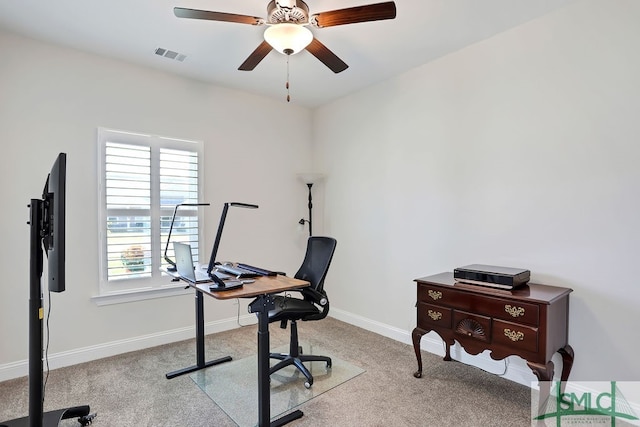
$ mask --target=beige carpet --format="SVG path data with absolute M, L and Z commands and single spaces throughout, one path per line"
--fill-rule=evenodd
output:
M 438 426 L 531 426 L 530 389 L 479 369 L 456 362 L 446 362 L 440 357 L 423 351 L 423 378 L 417 379 L 412 376 L 417 366 L 412 347 L 331 318 L 316 322 L 299 322 L 300 340 L 311 336 L 329 353 L 366 371 L 354 378 L 300 405 L 305 417 L 288 424 L 293 427 L 312 426 L 367 427 Z M 194 339 L 125 354 L 52 371 L 47 385 L 45 410 L 88 404 L 98 415 L 91 427 L 185 426 L 234 427 L 238 425 L 196 385 L 189 375 L 167 380 L 165 373 L 193 364 L 195 357 Z M 256 326 L 248 326 L 206 337 L 206 360 L 230 355 L 236 360 L 256 356 Z M 28 385 L 26 377 L 0 383 L 0 421 L 21 417 L 28 413 Z M 271 348 L 287 346 L 290 331 L 276 327 L 271 327 Z M 64 426 L 79 426 L 75 421 L 66 420 Z M 214 372 L 221 365 L 209 368 Z

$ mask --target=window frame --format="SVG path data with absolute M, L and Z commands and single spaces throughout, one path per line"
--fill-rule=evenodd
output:
M 106 305 L 168 296 L 188 294 L 191 290 L 185 289 L 184 284 L 171 281 L 169 276 L 160 270 L 163 260 L 164 243 L 161 222 L 169 210 L 173 213 L 174 207 L 161 206 L 160 191 L 160 149 L 172 149 L 197 153 L 197 201 L 201 203 L 204 190 L 204 142 L 155 135 L 138 133 L 99 127 L 97 132 L 98 214 L 98 240 L 99 268 L 98 293 L 91 299 L 98 305 Z M 107 218 L 112 216 L 107 208 L 106 179 L 106 150 L 107 142 L 150 147 L 151 153 L 150 186 L 151 205 L 149 211 L 151 219 L 151 277 L 108 280 Z M 197 244 L 199 248 L 204 248 L 204 208 L 196 208 L 198 221 Z M 201 258 L 207 251 L 201 251 Z

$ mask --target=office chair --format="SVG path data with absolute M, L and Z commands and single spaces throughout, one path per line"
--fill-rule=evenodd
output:
M 269 323 L 280 321 L 280 327 L 286 329 L 287 322 L 291 322 L 290 337 L 290 347 L 289 354 L 271 353 L 270 358 L 281 360 L 269 370 L 270 375 L 279 370 L 292 364 L 296 366 L 306 378 L 305 387 L 310 388 L 313 383 L 313 377 L 303 362 L 316 361 L 324 361 L 329 369 L 332 363 L 331 358 L 325 356 L 303 355 L 298 339 L 297 320 L 308 321 L 319 320 L 325 318 L 329 311 L 329 302 L 323 287 L 325 278 L 329 268 L 337 242 L 334 238 L 313 236 L 308 238 L 306 253 L 302 264 L 294 277 L 298 279 L 310 282 L 310 286 L 296 291 L 301 293 L 302 299 L 279 295 L 274 296 L 275 308 L 269 312 Z

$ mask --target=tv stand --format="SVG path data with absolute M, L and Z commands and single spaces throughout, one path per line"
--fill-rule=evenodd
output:
M 41 280 L 43 268 L 43 259 L 42 238 L 45 219 L 43 213 L 43 201 L 38 199 L 31 199 L 30 210 L 30 288 L 29 311 L 29 416 L 8 421 L 0 422 L 0 427 L 57 427 L 62 419 L 78 417 L 80 424 L 84 426 L 90 424 L 95 415 L 91 415 L 89 406 L 77 406 L 43 413 L 43 306 L 42 287 Z
M 57 427 L 61 420 L 78 417 L 78 421 L 82 427 L 90 424 L 95 416 L 94 414 L 90 414 L 90 410 L 89 406 L 85 405 L 46 412 L 43 414 L 42 425 L 45 427 Z M 0 423 L 0 427 L 27 427 L 35 424 L 29 423 L 30 419 L 28 416 L 22 418 L 16 419 L 2 423 Z

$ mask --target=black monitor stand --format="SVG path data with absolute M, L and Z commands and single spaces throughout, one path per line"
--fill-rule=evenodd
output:
M 29 416 L 0 423 L 0 427 L 57 427 L 62 419 L 78 417 L 78 422 L 84 426 L 89 425 L 96 414 L 89 414 L 90 408 L 86 405 L 56 410 L 44 413 L 43 408 L 43 303 L 41 280 L 43 268 L 43 253 L 42 244 L 43 222 L 43 201 L 38 199 L 31 199 L 30 210 L 30 283 L 29 318 Z

